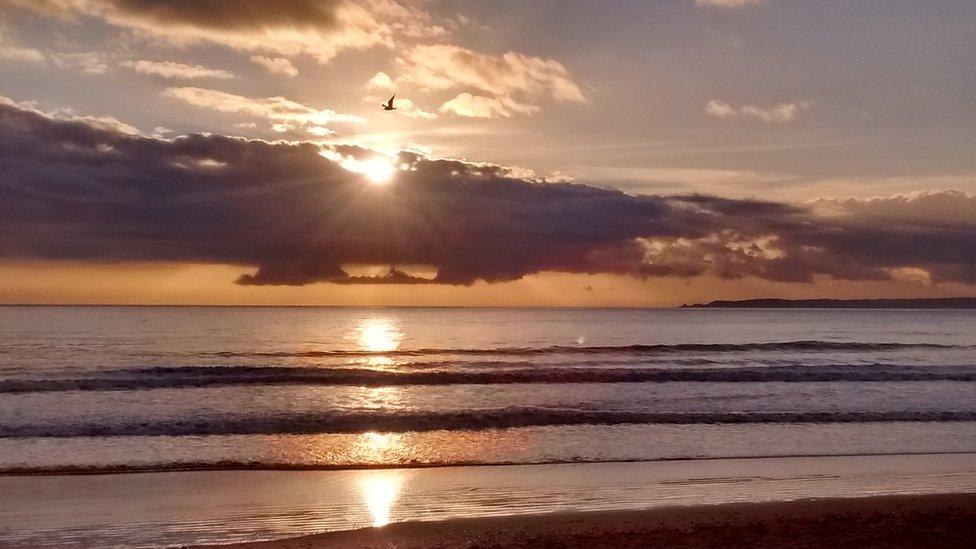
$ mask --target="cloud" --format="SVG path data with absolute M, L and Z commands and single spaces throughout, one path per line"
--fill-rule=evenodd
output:
M 776 122 L 782 123 L 796 121 L 803 112 L 813 106 L 810 101 L 802 101 L 776 104 L 764 108 L 751 105 L 734 106 L 721 100 L 712 99 L 705 104 L 705 112 L 710 115 L 721 118 L 744 117 L 757 119 L 767 123 Z
M 434 24 L 429 15 L 408 3 L 402 4 L 393 0 L 296 0 L 285 2 L 270 2 L 262 0 L 241 0 L 230 2 L 219 0 L 199 0 L 192 2 L 175 0 L 5 0 L 6 5 L 68 19 L 83 17 L 96 18 L 115 26 L 133 31 L 137 34 L 182 45 L 203 42 L 208 42 L 246 51 L 270 52 L 285 56 L 306 53 L 325 63 L 342 51 L 382 45 L 392 48 L 395 36 L 435 36 L 445 33 L 444 29 Z
M 300 126 L 322 127 L 332 122 L 362 123 L 366 121 L 358 116 L 340 113 L 327 109 L 316 109 L 282 97 L 250 98 L 216 90 L 193 87 L 170 87 L 161 92 L 164 96 L 179 100 L 197 107 L 206 108 L 228 113 L 240 113 L 262 118 L 275 122 L 275 131 L 287 131 Z
M 440 90 L 473 89 L 483 94 L 477 96 L 465 91 L 463 101 L 473 108 L 464 110 L 483 113 L 491 111 L 499 115 L 503 111 L 524 114 L 537 112 L 538 108 L 525 102 L 546 97 L 561 101 L 582 102 L 586 100 L 580 86 L 575 82 L 566 68 L 558 61 L 511 52 L 500 55 L 488 55 L 452 45 L 420 45 L 412 48 L 401 58 L 396 61 L 402 73 L 394 80 L 398 84 L 415 86 L 424 90 Z M 491 106 L 484 100 L 493 100 L 498 103 Z M 524 105 L 520 109 L 512 108 L 515 104 Z M 498 109 L 506 103 L 505 109 Z M 474 103 L 480 103 L 475 109 Z
M 796 120 L 801 112 L 809 108 L 812 104 L 806 101 L 802 101 L 797 103 L 782 103 L 766 108 L 762 108 L 751 106 L 745 106 L 741 107 L 740 111 L 743 115 L 752 117 L 767 122 L 788 122 Z
M 480 96 L 474 96 L 469 93 L 465 92 L 442 104 L 440 108 L 440 112 L 451 112 L 460 116 L 482 118 L 508 118 L 516 114 L 531 115 L 536 113 L 540 108 L 530 105 L 525 105 L 506 97 L 496 99 Z
M 119 65 L 132 69 L 141 74 L 153 75 L 165 78 L 180 79 L 184 80 L 188 79 L 205 78 L 230 79 L 235 78 L 234 74 L 221 69 L 215 69 L 199 65 L 193 65 L 167 61 L 161 62 L 144 60 L 124 61 Z
M 437 114 L 423 110 L 415 105 L 411 99 L 397 97 L 396 100 L 396 104 L 397 112 L 403 115 L 414 118 L 419 118 L 429 120 L 437 118 Z
M 869 224 L 931 224 L 949 227 L 964 227 L 976 223 L 974 216 L 974 194 L 951 189 L 947 190 L 929 190 L 884 197 L 873 197 L 865 199 L 818 199 L 808 203 L 820 215 L 830 218 L 849 218 L 854 222 Z
M 366 84 L 364 87 L 366 90 L 373 91 L 380 90 L 391 91 L 395 90 L 396 86 L 391 78 L 387 73 L 380 71 L 375 74 Z
M 97 52 L 59 52 L 49 54 L 50 58 L 58 67 L 75 68 L 81 69 L 85 74 L 98 75 L 106 73 L 108 69 L 108 62 L 104 54 Z
M 249 59 L 256 64 L 260 65 L 273 74 L 281 74 L 289 77 L 293 77 L 297 75 L 299 71 L 292 63 L 291 61 L 285 58 L 271 58 L 259 55 L 252 55 Z
M 641 193 L 653 192 L 657 193 L 686 192 L 691 188 L 698 192 L 728 195 L 733 192 L 741 196 L 748 196 L 750 189 L 768 198 L 770 193 L 767 189 L 774 187 L 779 188 L 798 183 L 797 176 L 785 173 L 707 168 L 657 167 L 586 166 L 572 169 L 585 179 L 612 182 L 615 188 Z
M 413 118 L 417 118 L 430 120 L 439 117 L 436 113 L 426 111 L 417 106 L 411 99 L 396 95 L 395 100 L 395 104 L 396 110 L 387 114 L 392 116 L 397 115 L 401 115 Z M 365 103 L 376 104 L 376 106 L 385 105 L 389 98 L 389 96 L 366 95 L 364 98 Z
M 129 135 L 137 135 L 141 133 L 138 129 L 111 116 L 100 116 L 78 115 L 71 109 L 41 110 L 35 101 L 26 101 L 18 102 L 0 94 L 0 106 L 6 106 L 54 120 L 84 123 L 94 128 Z
M 406 61 L 409 70 L 404 79 L 433 89 L 447 89 L 459 86 L 468 86 L 498 95 L 508 95 L 519 92 L 532 93 L 546 93 L 558 100 L 583 102 L 585 98 L 579 86 L 574 82 L 566 68 L 558 61 L 509 52 L 496 56 L 483 54 L 455 46 L 442 45 L 416 46 L 408 54 Z
M 707 102 L 705 108 L 706 113 L 713 116 L 720 117 L 729 117 L 737 115 L 737 110 L 728 103 L 714 99 Z
M 733 8 L 757 5 L 765 3 L 765 0 L 695 0 L 695 3 L 702 6 L 713 6 L 718 7 Z
M 32 48 L 19 46 L 9 43 L 0 31 L 0 59 L 7 59 L 26 62 L 41 63 L 49 61 L 59 67 L 80 69 L 87 74 L 97 75 L 107 73 L 108 65 L 105 55 L 99 52 L 47 52 Z M 3 0 L 0 0 L 1 8 Z
M 23 47 L 10 43 L 4 35 L 4 28 L 0 24 L 0 59 L 7 59 L 28 62 L 43 62 L 46 58 L 43 52 L 33 48 Z
M 869 198 L 884 194 L 900 194 L 907 195 L 918 189 L 957 189 L 969 192 L 976 192 L 976 173 L 881 177 L 846 177 L 793 181 L 798 184 L 785 189 L 793 196 L 800 194 L 807 199 L 841 196 L 864 198 Z
M 648 241 L 649 260 L 668 272 L 709 272 L 725 278 L 752 276 L 778 281 L 811 281 L 816 274 L 846 280 L 886 280 L 904 278 L 906 272 L 933 282 L 976 283 L 976 242 L 971 240 L 976 232 L 976 195 L 955 191 L 935 191 L 864 200 L 823 200 L 801 205 L 790 215 L 758 215 L 700 238 L 654 239 Z M 724 200 L 724 208 L 740 209 L 744 202 Z M 701 203 L 719 204 L 715 198 L 697 197 Z
M 183 47 L 204 43 L 217 44 L 249 53 L 249 59 L 272 73 L 293 77 L 299 73 L 292 61 L 296 55 L 308 55 L 326 64 L 342 51 L 384 46 L 397 54 L 393 70 L 377 73 L 364 85 L 368 91 L 395 91 L 401 88 L 409 96 L 415 91 L 446 92 L 432 102 L 411 112 L 415 117 L 433 118 L 436 105 L 448 103 L 445 111 L 465 116 L 506 117 L 538 113 L 543 101 L 586 102 L 582 88 L 565 66 L 556 60 L 509 51 L 501 54 L 488 54 L 445 43 L 450 33 L 440 22 L 456 31 L 464 18 L 441 17 L 428 12 L 425 0 L 298 0 L 286 2 L 201 0 L 197 2 L 173 0 L 0 0 L 1 5 L 83 24 L 93 22 L 119 27 L 126 42 L 142 41 L 154 46 L 170 44 Z M 170 78 L 230 78 L 230 72 L 196 65 L 177 66 L 166 62 L 131 61 L 133 70 Z M 68 53 L 58 59 L 61 66 L 78 66 L 92 74 L 106 72 L 105 60 Z
M 393 183 L 380 187 L 369 184 L 364 176 L 341 167 L 350 159 L 368 163 L 377 153 L 357 146 L 251 140 L 214 135 L 187 135 L 167 140 L 130 134 L 80 121 L 60 120 L 4 101 L 0 108 L 0 245 L 0 258 L 102 262 L 157 261 L 240 265 L 240 284 L 302 285 L 316 282 L 446 284 L 511 281 L 539 272 L 611 273 L 641 278 L 711 275 L 729 279 L 750 276 L 777 281 L 808 281 L 819 275 L 846 280 L 906 279 L 976 284 L 976 196 L 952 190 L 861 200 L 827 200 L 797 205 L 700 195 L 636 196 L 588 185 L 529 181 L 502 167 L 400 153 Z M 419 265 L 437 274 L 425 279 L 400 269 L 367 279 L 344 270 L 347 265 Z
M 31 48 L 24 48 L 0 43 L 0 58 L 6 59 L 10 59 L 29 62 L 43 62 L 45 58 L 44 54 L 38 50 Z
M 4 28 L 0 27 L 0 59 L 10 59 L 20 61 L 38 63 L 49 62 L 58 67 L 65 68 L 79 69 L 86 74 L 99 75 L 106 73 L 108 69 L 108 62 L 107 57 L 104 53 L 96 51 L 65 51 L 61 52 L 53 51 L 44 51 L 27 47 L 22 47 L 9 43 L 3 33 Z M 0 0 L 0 11 L 4 6 L 4 0 Z M 2 23 L 2 12 L 0 12 L 0 23 Z

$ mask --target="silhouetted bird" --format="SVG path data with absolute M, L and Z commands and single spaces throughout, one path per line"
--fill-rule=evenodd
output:
M 381 105 L 385 111 L 389 111 L 396 110 L 396 107 L 393 106 L 393 102 L 395 97 L 395 93 L 388 101 L 386 104 Z

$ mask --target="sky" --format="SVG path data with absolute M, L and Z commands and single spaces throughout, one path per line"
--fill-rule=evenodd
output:
M 0 0 L 0 303 L 144 303 L 265 305 L 671 306 L 714 299 L 976 296 L 976 65 L 976 4 L 970 1 L 860 1 L 722 0 L 477 2 L 460 0 L 298 0 L 294 1 Z M 395 112 L 380 108 L 395 93 Z

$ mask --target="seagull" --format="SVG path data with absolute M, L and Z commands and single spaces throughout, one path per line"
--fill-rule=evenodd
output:
M 396 110 L 396 107 L 393 106 L 393 102 L 395 97 L 395 93 L 393 96 L 391 96 L 387 103 L 381 105 L 385 111 L 389 111 Z

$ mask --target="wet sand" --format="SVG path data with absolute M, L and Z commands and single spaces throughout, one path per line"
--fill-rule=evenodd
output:
M 710 538 L 724 544 L 739 540 L 755 541 L 755 532 L 778 532 L 772 539 L 812 539 L 828 523 L 841 540 L 858 540 L 861 531 L 898 539 L 939 539 L 948 532 L 967 532 L 948 519 L 976 508 L 976 454 L 916 455 L 694 460 L 667 462 L 602 463 L 331 471 L 200 471 L 117 474 L 13 476 L 0 475 L 0 547 L 165 547 L 253 542 L 328 532 L 336 533 L 294 542 L 295 547 L 340 547 L 561 546 L 640 545 L 658 541 L 702 545 Z M 862 506 L 845 516 L 816 517 L 818 512 L 851 505 Z M 846 499 L 827 505 L 828 498 L 867 498 L 880 494 L 901 495 L 901 499 L 871 500 Z M 393 522 L 387 529 L 355 530 Z M 805 501 L 799 504 L 765 504 L 760 502 Z M 974 494 L 931 498 L 930 494 Z M 791 531 L 792 514 L 802 518 Z M 945 510 L 954 500 L 961 511 Z M 874 518 L 864 518 L 873 508 Z
M 616 549 L 644 547 L 819 547 L 841 548 L 892 547 L 976 547 L 976 494 L 946 494 L 939 495 L 885 496 L 862 498 L 803 500 L 791 502 L 749 503 L 660 508 L 638 511 L 563 513 L 450 520 L 437 522 L 404 522 L 381 527 L 330 533 L 273 541 L 222 546 L 244 549 L 280 549 L 352 547 L 375 548 L 557 548 L 606 547 Z

